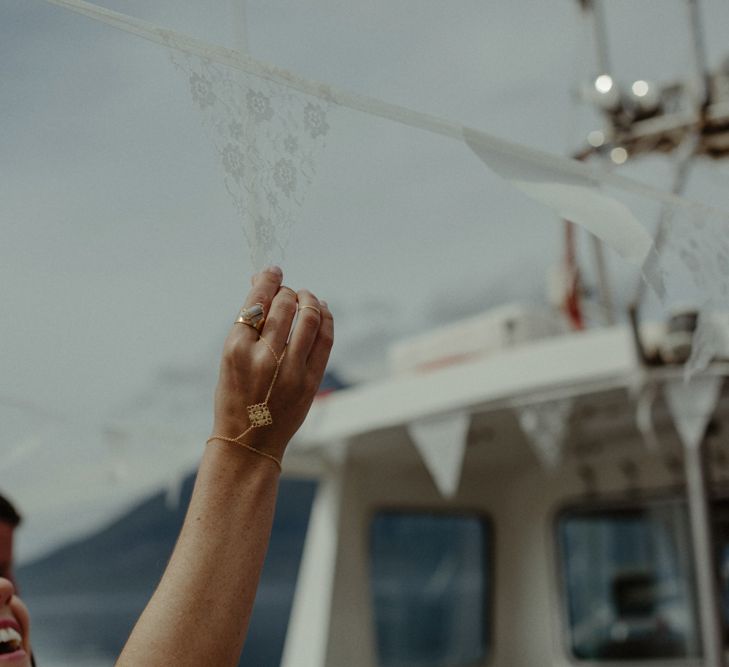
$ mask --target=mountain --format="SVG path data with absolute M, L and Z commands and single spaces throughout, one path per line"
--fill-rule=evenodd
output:
M 160 492 L 146 499 L 96 533 L 68 544 L 37 560 L 19 568 L 18 577 L 23 596 L 30 608 L 33 619 L 34 642 L 41 666 L 44 652 L 50 656 L 78 654 L 79 650 L 113 659 L 118 654 L 132 626 L 158 582 L 174 546 L 192 491 L 194 474 L 184 480 L 179 505 L 170 508 L 164 493 Z M 248 641 L 240 664 L 244 666 L 273 667 L 279 663 L 315 486 L 313 482 L 283 479 L 281 485 L 270 545 L 252 618 Z

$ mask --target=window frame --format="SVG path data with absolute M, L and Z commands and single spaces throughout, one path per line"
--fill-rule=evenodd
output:
M 496 525 L 491 515 L 483 509 L 471 505 L 461 506 L 439 506 L 410 503 L 398 504 L 388 503 L 370 507 L 366 517 L 367 524 L 366 556 L 368 585 L 374 643 L 374 655 L 379 667 L 378 639 L 377 634 L 372 571 L 373 565 L 373 537 L 374 521 L 378 515 L 387 514 L 414 515 L 427 515 L 441 517 L 459 517 L 476 518 L 487 530 L 488 542 L 484 551 L 483 571 L 487 585 L 482 602 L 482 611 L 487 624 L 482 630 L 483 636 L 489 640 L 484 653 L 476 662 L 461 665 L 457 667 L 488 667 L 494 663 L 495 625 L 494 620 L 497 578 L 496 580 Z
M 565 575 L 565 555 L 560 543 L 560 523 L 568 514 L 597 515 L 608 515 L 631 511 L 639 511 L 647 506 L 683 502 L 688 513 L 686 494 L 684 487 L 671 487 L 666 489 L 649 491 L 644 493 L 636 492 L 626 495 L 617 493 L 601 496 L 575 497 L 561 504 L 553 514 L 552 521 L 552 531 L 553 559 L 557 600 L 560 624 L 560 647 L 562 656 L 569 664 L 581 667 L 593 666 L 606 667 L 634 667 L 639 665 L 649 667 L 660 665 L 685 667 L 689 665 L 700 665 L 703 657 L 655 658 L 628 660 L 611 660 L 581 659 L 573 653 L 572 633 Z M 691 570 L 691 587 L 695 592 L 695 559 L 693 545 L 691 542 L 688 554 Z M 694 614 L 697 630 L 700 635 L 700 621 L 697 600 L 694 594 Z M 729 496 L 723 494 L 710 498 L 710 504 L 720 501 L 729 501 Z

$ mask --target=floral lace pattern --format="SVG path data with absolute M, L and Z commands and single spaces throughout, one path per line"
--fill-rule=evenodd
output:
M 716 326 L 716 313 L 726 312 L 729 301 L 729 217 L 718 211 L 685 208 L 681 209 L 674 208 L 667 217 L 662 241 L 659 248 L 658 271 L 666 285 L 665 303 L 669 305 L 684 302 L 694 303 L 699 309 L 699 323 L 694 339 L 692 354 L 687 366 L 687 373 L 696 372 L 706 367 L 713 357 L 726 355 L 727 348 L 722 329 Z
M 316 175 L 316 165 L 330 131 L 330 113 L 335 97 L 328 88 L 306 93 L 288 85 L 287 80 L 276 82 L 188 51 L 175 41 L 174 33 L 161 31 L 175 66 L 186 76 L 192 99 L 202 116 L 223 168 L 225 184 L 240 217 L 256 269 L 284 255 L 291 229 Z M 729 216 L 689 202 L 673 204 L 662 243 L 656 248 L 632 212 L 620 202 L 622 198 L 603 191 L 603 179 L 610 188 L 621 188 L 600 172 L 574 172 L 578 168 L 518 149 L 480 133 L 464 130 L 466 143 L 492 168 L 522 189 L 529 185 L 527 194 L 590 230 L 637 266 L 648 251 L 648 258 L 642 266 L 644 278 L 667 307 L 680 301 L 698 303 L 701 315 L 688 368 L 689 374 L 702 369 L 716 356 L 727 351 L 723 335 L 712 323 L 714 312 L 726 309 L 729 292 Z M 628 190 L 650 201 L 665 201 L 649 188 L 634 183 Z M 693 286 L 695 293 L 692 299 L 681 298 L 685 284 Z M 565 207 L 575 216 L 564 214 Z
M 254 267 L 259 269 L 284 255 L 292 227 L 316 174 L 316 159 L 325 146 L 325 140 L 330 128 L 328 118 L 328 103 L 284 86 L 172 48 L 169 54 L 176 68 L 187 77 L 192 101 L 203 116 L 203 123 L 214 145 L 224 172 L 225 186 L 241 219 Z
M 554 469 L 560 464 L 565 442 L 568 432 L 570 414 L 572 410 L 573 400 L 568 398 L 554 400 L 515 408 L 519 423 L 523 432 L 541 463 L 547 468 Z

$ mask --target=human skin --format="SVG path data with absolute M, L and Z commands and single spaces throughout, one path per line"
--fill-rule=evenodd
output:
M 242 649 L 270 535 L 278 487 L 279 469 L 272 460 L 232 443 L 214 440 L 205 447 L 188 511 L 174 552 L 158 587 L 136 625 L 117 663 L 117 667 L 182 667 L 203 665 L 236 666 Z M 289 441 L 304 420 L 323 376 L 333 341 L 333 320 L 327 305 L 305 289 L 296 293 L 282 285 L 282 272 L 275 266 L 254 276 L 245 306 L 262 303 L 267 317 L 261 334 L 278 356 L 287 349 L 268 404 L 274 424 L 250 430 L 244 442 L 280 459 Z M 212 435 L 235 438 L 249 427 L 246 406 L 264 401 L 276 366 L 271 351 L 250 326 L 235 324 L 225 342 L 216 392 Z M 289 340 L 289 334 L 298 306 L 300 310 Z
M 25 606 L 15 593 L 14 584 L 8 578 L 0 578 L 0 629 L 12 629 L 18 632 L 22 637 L 22 648 L 11 653 L 0 654 L 0 667 L 31 667 L 30 631 L 30 621 L 28 612 Z
M 0 576 L 8 579 L 13 580 L 12 565 L 13 543 L 14 526 L 7 522 L 0 520 Z

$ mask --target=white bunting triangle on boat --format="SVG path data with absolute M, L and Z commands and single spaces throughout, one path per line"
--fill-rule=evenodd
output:
M 719 397 L 723 379 L 719 377 L 699 377 L 686 382 L 682 379 L 668 381 L 664 386 L 664 393 L 678 433 L 683 445 L 688 448 L 694 448 L 700 445 L 710 419 L 714 411 Z
M 408 432 L 427 468 L 441 495 L 447 498 L 453 497 L 457 491 L 460 481 L 470 423 L 470 416 L 466 411 L 419 420 L 408 425 Z
M 566 398 L 530 405 L 517 407 L 516 411 L 519 422 L 523 432 L 541 463 L 549 469 L 555 469 L 561 461 L 565 440 L 568 434 L 568 426 L 573 403 L 572 399 Z

